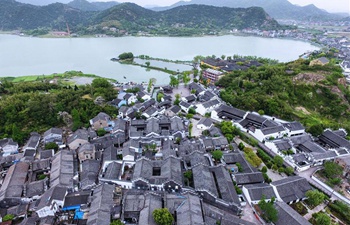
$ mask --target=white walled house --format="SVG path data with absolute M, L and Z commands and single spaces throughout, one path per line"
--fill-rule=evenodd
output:
M 124 100 L 128 103 L 126 104 L 130 105 L 137 102 L 137 97 L 134 95 L 130 93 L 128 93 L 124 96 Z
M 203 103 L 196 105 L 197 109 L 196 107 L 196 112 L 203 116 L 207 113 L 209 113 L 213 111 L 215 109 L 221 105 L 220 101 L 216 99 L 214 100 L 213 100 Z
M 55 213 L 61 208 L 63 208 L 65 196 L 67 195 L 67 188 L 63 187 L 52 187 L 47 191 L 43 194 L 37 207 L 36 212 L 40 218 L 43 218 L 49 216 L 55 216 Z
M 253 136 L 258 140 L 261 142 L 268 139 L 275 139 L 282 138 L 286 135 L 288 135 L 288 133 L 284 128 L 283 126 L 277 126 L 273 127 L 269 127 L 260 129 L 256 129 L 255 132 L 251 132 L 252 136 Z
M 198 129 L 203 130 L 208 130 L 214 125 L 212 120 L 209 118 L 203 118 L 198 122 L 197 127 Z
M 3 152 L 3 156 L 7 156 L 9 155 L 18 153 L 18 147 L 19 147 L 17 142 L 14 142 L 12 138 L 6 138 L 1 140 L 0 141 L 0 151 Z
M 292 136 L 301 135 L 305 133 L 305 127 L 303 127 L 303 125 L 299 122 L 293 121 L 295 122 L 285 123 L 283 124 L 284 128 L 288 131 L 288 135 L 289 137 Z
M 265 196 L 267 202 L 271 201 L 272 198 L 276 198 L 277 197 L 275 193 L 274 188 L 268 184 L 264 183 L 259 183 L 261 184 L 255 184 L 245 185 L 242 187 L 242 191 L 248 203 L 248 204 L 252 205 L 260 203 L 259 202 L 262 198 L 262 196 Z

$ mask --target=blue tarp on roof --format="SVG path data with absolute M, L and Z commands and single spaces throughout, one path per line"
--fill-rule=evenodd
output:
M 75 214 L 74 219 L 77 219 L 82 220 L 84 215 L 84 212 L 83 212 L 78 209 L 75 211 Z

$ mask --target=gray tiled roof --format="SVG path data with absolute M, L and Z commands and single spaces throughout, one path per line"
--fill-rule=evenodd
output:
M 113 201 L 113 195 L 115 186 L 113 185 L 106 184 L 102 184 L 96 188 L 93 192 L 94 197 L 92 202 L 91 205 L 87 222 L 87 225 L 110 225 L 111 210 L 114 204 Z
M 218 184 L 218 188 L 222 199 L 227 202 L 232 203 L 236 203 L 234 204 L 240 205 L 240 202 L 238 196 L 234 187 L 232 179 L 229 173 L 224 166 L 217 166 L 219 167 L 214 167 L 210 168 L 210 171 L 214 173 Z
M 344 147 L 350 150 L 350 142 L 343 137 L 340 136 L 334 133 L 334 132 L 330 130 L 325 130 L 319 137 L 320 140 L 331 147 L 334 148 Z
M 206 108 L 206 109 L 216 105 L 220 104 L 220 101 L 217 99 L 213 99 L 215 100 L 206 101 L 208 102 L 203 103 L 203 107 Z
M 282 126 L 273 126 L 275 127 L 270 127 L 262 128 L 261 131 L 264 135 L 266 135 L 278 133 L 285 131 L 284 127 Z
M 283 202 L 277 202 L 276 201 L 275 206 L 278 212 L 278 218 L 275 224 L 278 225 L 311 225 L 311 223 L 310 223 L 303 217 L 287 204 Z
M 54 156 L 51 164 L 50 177 L 50 185 L 51 187 L 58 186 L 62 186 L 70 188 L 73 188 L 74 165 L 73 158 L 73 152 L 66 150 L 61 150 Z
M 289 202 L 304 198 L 305 198 L 305 194 L 307 191 L 312 189 L 312 188 L 306 179 L 298 176 L 292 176 L 281 180 L 275 181 L 271 183 L 272 186 L 276 186 L 276 188 L 280 197 L 281 197 L 284 202 Z
M 29 164 L 28 164 L 24 162 L 18 162 L 10 167 L 8 171 L 0 189 L 0 200 L 2 200 L 7 197 L 21 197 L 23 189 L 23 185 L 24 185 L 27 179 L 27 175 L 29 167 Z
M 248 191 L 250 197 L 252 201 L 257 201 L 261 200 L 264 195 L 266 199 L 270 199 L 273 197 L 277 198 L 276 197 L 275 192 L 274 193 L 273 187 L 268 184 L 264 183 L 262 183 L 258 184 L 244 185 L 244 186 Z
M 76 130 L 70 137 L 68 137 L 67 143 L 69 144 L 78 139 L 80 139 L 88 141 L 88 139 L 89 135 L 87 130 L 81 129 Z
M 41 209 L 47 206 L 50 206 L 52 201 L 55 200 L 63 201 L 67 193 L 67 188 L 63 187 L 52 187 L 41 196 L 40 201 L 37 207 L 37 210 Z
M 152 214 L 155 209 L 162 208 L 162 200 L 161 196 L 160 196 L 150 193 L 145 196 L 145 206 L 140 212 L 139 220 L 139 224 L 156 225 L 157 225 L 153 218 L 153 216 Z
M 204 223 L 202 215 L 201 203 L 199 197 L 195 195 L 189 194 L 182 196 L 186 199 L 181 198 L 183 203 L 179 204 L 179 205 L 176 210 L 177 220 L 177 224 L 186 225 L 204 225 Z
M 243 153 L 237 152 L 239 153 L 225 153 L 223 154 L 223 158 L 226 164 L 233 164 L 240 163 L 241 167 L 242 165 L 243 173 L 250 173 L 255 171 L 251 165 L 247 162 L 242 154 Z
M 63 131 L 61 128 L 51 128 L 45 132 L 43 136 L 44 136 L 44 137 L 49 135 L 51 134 L 55 134 L 62 135 Z
M 201 118 L 203 119 L 199 120 L 198 125 L 199 125 L 203 124 L 204 126 L 209 127 L 213 125 L 213 123 L 212 119 L 208 118 Z
M 242 110 L 231 107 L 226 105 L 222 105 L 215 111 L 217 111 L 219 116 L 224 116 L 229 119 L 237 120 L 241 120 L 245 116 L 246 112 Z
M 26 197 L 29 197 L 40 196 L 45 192 L 45 188 L 47 180 L 48 179 L 43 179 L 45 180 L 41 180 L 29 183 L 30 184 L 26 184 Z
M 296 131 L 303 130 L 305 129 L 303 125 L 300 122 L 294 121 L 295 122 L 285 123 L 282 125 L 287 129 L 291 131 Z
M 235 174 L 236 183 L 239 185 L 250 184 L 256 183 L 260 183 L 264 182 L 264 178 L 261 172 L 255 172 L 253 173 L 241 173 Z
M 300 151 L 308 153 L 314 152 L 321 153 L 325 153 L 326 151 L 325 149 L 318 145 L 314 142 L 310 141 L 306 141 L 308 142 L 305 142 L 299 145 L 298 148 Z
M 31 132 L 31 136 L 24 147 L 23 148 L 23 149 L 30 148 L 36 149 L 39 143 L 40 139 L 40 135 L 37 133 L 33 132 L 32 134 Z
M 85 160 L 85 161 L 81 163 L 82 170 L 80 174 L 80 183 L 81 187 L 83 190 L 87 189 L 91 189 L 92 187 L 96 185 L 100 167 L 100 161 L 96 160 Z
M 122 164 L 117 162 L 113 162 L 109 164 L 108 165 L 106 169 L 106 173 L 105 171 L 103 178 L 108 179 L 118 179 L 119 177 L 120 172 L 122 167 Z
M 205 166 L 201 164 L 199 164 L 193 167 L 192 168 L 193 178 L 194 182 L 194 186 L 196 190 L 207 190 L 211 193 L 216 196 L 218 196 L 218 194 L 213 176 L 213 175 L 210 171 L 208 166 Z
M 133 177 L 134 180 L 141 178 L 148 180 L 151 184 L 155 184 L 159 185 L 171 180 L 175 182 L 180 185 L 184 184 L 183 183 L 183 177 L 181 171 L 181 159 L 173 157 L 168 158 L 164 160 L 151 161 L 145 158 L 141 158 L 141 159 L 136 161 Z M 152 174 L 155 167 L 160 168 L 161 171 L 160 176 L 155 176 Z

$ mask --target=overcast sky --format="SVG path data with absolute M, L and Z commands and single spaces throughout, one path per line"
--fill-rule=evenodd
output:
M 326 10 L 330 12 L 350 12 L 350 0 L 289 0 L 291 3 L 301 5 L 314 4 L 318 7 Z M 150 5 L 167 6 L 175 3 L 179 1 L 180 0 L 117 0 L 115 1 L 122 2 L 133 2 L 139 5 L 144 6 Z M 109 0 L 98 0 L 101 1 L 111 1 Z

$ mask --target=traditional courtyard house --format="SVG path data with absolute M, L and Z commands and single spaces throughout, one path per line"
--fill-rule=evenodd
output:
M 111 120 L 111 117 L 107 114 L 103 112 L 100 112 L 97 116 L 90 120 L 90 124 L 94 130 L 96 130 L 108 128 L 109 124 Z

